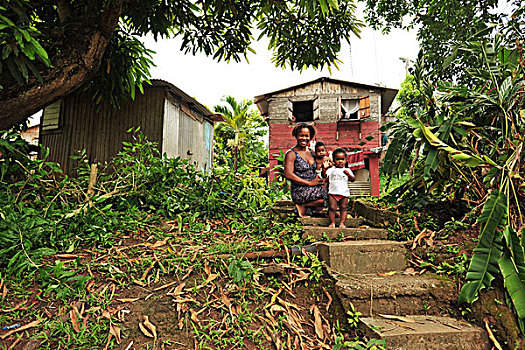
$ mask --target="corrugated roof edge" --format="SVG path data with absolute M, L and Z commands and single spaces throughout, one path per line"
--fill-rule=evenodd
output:
M 194 98 L 190 96 L 180 89 L 173 84 L 164 80 L 160 79 L 150 79 L 151 87 L 166 87 L 173 93 L 179 97 L 184 101 L 201 113 L 206 117 L 211 120 L 216 119 L 215 116 L 216 114 L 212 112 L 206 107 L 200 103 Z

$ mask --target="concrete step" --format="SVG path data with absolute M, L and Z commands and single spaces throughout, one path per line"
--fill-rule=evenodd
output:
M 383 209 L 376 208 L 366 203 L 361 202 L 356 200 L 350 200 L 348 204 L 348 211 L 356 216 L 363 217 L 367 222 L 369 224 L 375 227 L 386 227 L 395 222 L 398 218 L 397 214 L 387 210 Z
M 295 207 L 295 204 L 291 201 L 293 200 L 279 200 L 274 203 L 274 207 Z
M 492 349 L 486 332 L 481 327 L 456 319 L 448 317 L 432 316 L 407 316 L 401 320 L 379 317 L 371 317 L 361 318 L 359 327 L 366 335 L 372 338 L 381 338 L 386 340 L 386 348 L 394 350 L 420 350 L 424 349 L 429 350 L 479 350 Z
M 413 314 L 438 315 L 447 314 L 449 310 L 455 307 L 457 300 L 456 288 L 453 282 L 430 273 L 422 275 L 408 275 L 398 272 L 392 275 L 347 275 L 335 274 L 331 271 L 335 282 L 335 291 L 345 311 L 351 311 L 350 303 L 355 310 L 365 315 L 389 314 L 398 315 Z
M 387 239 L 387 231 L 383 229 L 371 228 L 356 228 L 352 227 L 342 228 L 332 228 L 317 226 L 303 226 L 303 238 L 311 237 L 318 241 L 323 239 L 326 237 L 330 240 L 336 240 L 342 236 L 346 239 Z
M 309 218 L 300 218 L 299 220 L 303 226 L 320 226 L 327 227 L 330 223 L 329 217 L 311 217 Z M 347 219 L 345 223 L 346 227 L 351 228 L 356 228 L 364 224 L 364 219 L 360 218 L 347 217 Z M 340 221 L 340 218 L 336 218 L 336 224 L 338 225 Z
M 366 274 L 382 272 L 386 272 L 394 270 L 403 270 L 405 267 L 405 258 L 406 250 L 403 242 L 380 240 L 358 240 L 356 241 L 351 241 L 327 243 L 321 243 L 317 245 L 320 258 L 332 269 L 339 273 L 352 274 Z

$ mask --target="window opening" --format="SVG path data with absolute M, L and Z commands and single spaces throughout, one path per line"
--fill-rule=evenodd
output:
M 315 101 L 301 101 L 297 102 L 293 102 L 293 115 L 295 118 L 295 122 L 304 122 L 313 121 L 314 119 L 313 102 Z
M 341 119 L 359 119 L 359 113 L 358 113 L 360 108 L 359 101 L 358 99 L 342 99 L 341 102 Z
M 42 122 L 42 131 L 46 131 L 59 129 L 60 113 L 61 105 L 61 101 L 57 101 L 48 106 L 44 108 Z

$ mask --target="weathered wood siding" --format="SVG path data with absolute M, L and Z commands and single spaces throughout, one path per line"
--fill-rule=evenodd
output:
M 320 123 L 315 125 L 316 133 L 312 143 L 313 145 L 317 141 L 323 141 L 326 145 L 328 150 L 331 151 L 339 147 L 347 149 L 359 149 L 368 152 L 373 148 L 380 146 L 381 138 L 380 124 L 377 122 L 361 122 L 361 140 L 359 136 L 358 122 L 345 122 L 341 123 Z M 291 134 L 294 125 L 275 123 L 270 123 L 269 156 L 270 160 L 275 159 L 274 155 L 278 155 L 280 150 L 285 151 L 296 145 L 296 141 Z M 362 142 L 367 142 L 364 146 L 359 145 Z M 368 137 L 373 138 L 369 141 L 365 140 Z M 337 132 L 340 136 L 337 140 Z
M 312 84 L 288 90 L 274 95 L 268 98 L 268 115 L 272 123 L 289 123 L 290 112 L 289 103 L 299 101 L 317 100 L 319 104 L 319 119 L 314 121 L 317 123 L 332 123 L 337 121 L 338 111 L 340 103 L 340 99 L 358 99 L 365 96 L 370 96 L 370 117 L 366 121 L 381 121 L 381 95 L 379 90 L 371 89 L 328 82 L 317 82 Z
M 58 162 L 61 166 L 65 173 L 70 173 L 74 166 L 71 156 L 82 150 L 86 150 L 89 162 L 106 162 L 113 158 L 122 148 L 122 141 L 131 141 L 131 135 L 126 131 L 132 127 L 140 127 L 145 136 L 151 141 L 162 142 L 162 120 L 165 90 L 151 88 L 145 90 L 143 95 L 137 95 L 135 101 L 123 103 L 121 109 L 117 110 L 101 108 L 97 112 L 97 108 L 90 99 L 76 95 L 67 96 L 62 102 L 60 113 L 60 123 L 58 129 L 46 131 L 42 130 L 41 134 L 40 143 L 50 149 L 48 160 Z M 45 110 L 42 118 L 45 118 Z

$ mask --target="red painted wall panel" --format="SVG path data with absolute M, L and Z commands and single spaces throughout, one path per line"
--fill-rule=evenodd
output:
M 341 123 L 320 123 L 315 125 L 316 133 L 314 141 L 322 141 L 326 144 L 329 151 L 339 147 L 360 149 L 367 151 L 380 146 L 381 138 L 381 134 L 379 122 L 361 122 L 360 124 L 356 122 L 345 122 Z M 291 134 L 293 127 L 287 124 L 270 123 L 269 142 L 270 159 L 273 159 L 273 153 L 279 153 L 279 150 L 287 150 L 295 145 L 295 140 Z M 373 138 L 369 142 L 366 138 L 369 136 Z M 360 142 L 365 142 L 365 145 L 361 146 Z M 361 135 L 358 134 L 361 130 Z

